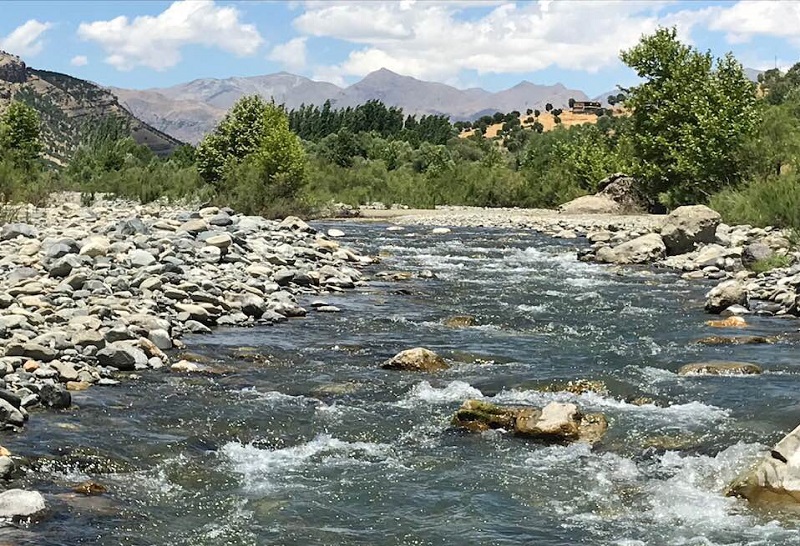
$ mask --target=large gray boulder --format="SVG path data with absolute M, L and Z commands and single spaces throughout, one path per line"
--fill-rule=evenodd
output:
M 619 214 L 622 210 L 621 206 L 615 201 L 609 197 L 598 195 L 589 195 L 577 198 L 570 201 L 559 206 L 558 211 L 564 214 Z
M 721 223 L 721 216 L 715 211 L 703 205 L 677 207 L 666 219 L 661 230 L 661 235 L 669 255 L 683 254 L 693 250 L 697 244 L 715 242 L 717 226 Z
M 627 214 L 642 213 L 646 213 L 652 207 L 640 184 L 636 179 L 623 173 L 615 173 L 597 183 L 600 191 L 595 195 L 609 198 L 618 204 L 622 212 Z
M 708 313 L 717 314 L 734 305 L 740 305 L 749 308 L 748 303 L 748 295 L 746 287 L 738 281 L 734 280 L 729 280 L 721 283 L 709 291 L 706 295 L 705 309 Z
M 757 262 L 769 259 L 773 256 L 774 252 L 768 245 L 760 242 L 756 242 L 745 246 L 742 251 L 742 255 L 741 260 L 745 267 L 749 267 Z
M 129 342 L 123 341 L 117 341 L 100 350 L 96 355 L 99 363 L 104 366 L 111 366 L 123 371 L 132 371 L 139 367 L 144 367 L 148 364 L 148 359 L 146 355 L 141 349 Z
M 754 503 L 761 504 L 788 504 L 800 508 L 800 459 L 800 425 L 788 434 L 779 442 L 759 461 L 736 478 L 728 488 L 727 495 L 743 497 Z
M 613 247 L 602 247 L 597 250 L 595 258 L 600 262 L 626 265 L 629 264 L 642 264 L 649 263 L 664 258 L 666 251 L 665 245 L 660 235 L 651 233 Z

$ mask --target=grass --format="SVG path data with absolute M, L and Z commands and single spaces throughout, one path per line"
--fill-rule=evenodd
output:
M 784 255 L 774 254 L 768 258 L 754 262 L 749 267 L 750 270 L 756 273 L 763 273 L 779 268 L 785 268 L 791 265 L 791 261 L 790 257 Z

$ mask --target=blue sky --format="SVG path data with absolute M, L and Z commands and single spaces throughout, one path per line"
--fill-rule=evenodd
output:
M 496 92 L 524 80 L 545 84 L 561 83 L 594 95 L 634 82 L 634 75 L 618 61 L 618 53 L 660 25 L 677 25 L 683 39 L 719 55 L 731 50 L 748 67 L 763 69 L 778 65 L 786 68 L 800 59 L 800 2 L 749 0 L 726 2 L 634 1 L 537 1 L 523 2 L 487 0 L 341 2 L 336 0 L 275 2 L 263 1 L 233 2 L 206 0 L 175 2 L 145 1 L 3 1 L 0 22 L 0 48 L 18 54 L 32 67 L 67 73 L 105 85 L 132 88 L 164 87 L 204 77 L 250 76 L 286 71 L 342 85 L 353 83 L 372 71 L 385 67 L 402 74 L 461 87 L 482 87 Z

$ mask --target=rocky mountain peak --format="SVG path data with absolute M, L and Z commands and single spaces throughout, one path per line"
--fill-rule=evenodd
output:
M 27 79 L 27 68 L 24 62 L 18 57 L 9 53 L 0 50 L 0 81 L 11 83 L 24 83 Z

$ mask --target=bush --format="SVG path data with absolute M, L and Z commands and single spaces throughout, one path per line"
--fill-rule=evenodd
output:
M 734 224 L 750 224 L 756 226 L 765 226 L 769 225 L 800 230 L 800 180 L 796 174 L 789 174 L 763 181 L 757 181 L 737 189 L 726 189 L 711 197 L 709 205 L 720 213 L 726 222 Z

